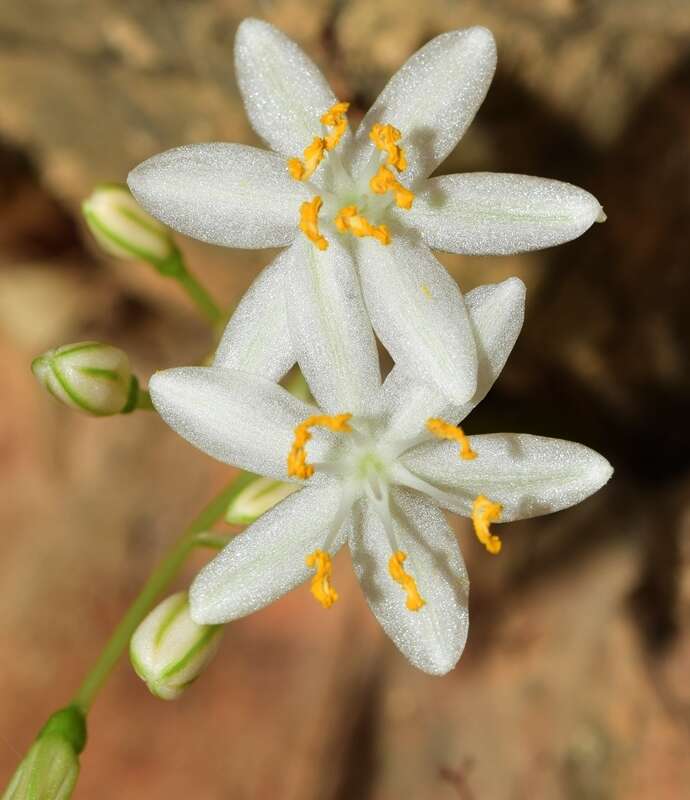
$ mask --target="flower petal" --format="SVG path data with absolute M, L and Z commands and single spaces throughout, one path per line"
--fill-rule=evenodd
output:
M 382 393 L 382 403 L 387 420 L 385 439 L 392 441 L 409 438 L 419 434 L 430 417 L 439 417 L 456 424 L 462 421 L 485 396 L 500 373 L 515 343 L 524 319 L 525 287 L 519 278 L 509 278 L 501 283 L 481 286 L 469 292 L 464 299 L 477 349 L 478 369 L 477 389 L 471 401 L 461 405 L 451 403 L 430 384 L 420 381 L 417 375 L 407 372 L 396 364 L 385 380 Z
M 341 489 L 337 483 L 323 487 L 306 487 L 278 504 L 231 541 L 197 576 L 190 590 L 191 618 L 199 624 L 219 624 L 247 615 L 267 605 L 304 581 L 313 572 L 306 566 L 305 559 L 312 551 L 323 547 L 329 527 L 339 508 Z M 343 545 L 351 524 L 346 520 L 329 551 L 333 554 Z
M 152 157 L 135 168 L 128 176 L 128 184 L 137 201 L 151 214 L 175 230 L 197 239 L 219 245 L 246 248 L 259 248 L 285 245 L 293 240 L 298 232 L 299 206 L 306 196 L 305 189 L 289 177 L 284 160 L 274 154 L 249 146 L 225 143 L 180 146 Z
M 368 410 L 371 398 L 380 387 L 380 373 L 376 345 L 349 249 L 333 236 L 327 250 L 319 251 L 305 237 L 295 242 L 295 253 L 286 285 L 287 311 L 295 354 L 309 386 L 320 407 L 329 412 L 348 411 L 357 414 Z
M 395 536 L 399 547 L 408 556 L 403 567 L 415 580 L 420 594 L 427 604 L 415 613 L 406 608 L 404 590 L 390 577 L 388 563 L 392 553 L 382 522 L 368 503 L 364 502 L 355 508 L 355 521 L 349 541 L 354 567 L 370 607 L 387 634 L 413 665 L 430 674 L 443 675 L 456 665 L 465 645 L 469 625 L 468 610 L 469 580 L 455 536 L 440 510 L 424 498 L 398 488 L 391 494 Z
M 286 310 L 285 283 L 293 258 L 293 245 L 281 253 L 271 264 L 262 271 L 244 295 L 229 321 L 215 355 L 213 366 L 250 372 L 277 381 L 289 370 L 296 360 L 290 336 Z
M 434 385 L 452 401 L 459 404 L 468 401 L 476 391 L 477 367 L 476 349 L 467 314 L 459 287 L 424 244 L 409 244 L 402 235 L 394 236 L 390 246 L 383 246 L 370 238 L 357 241 L 356 257 L 366 304 L 375 332 L 396 363 L 409 373 Z
M 505 522 L 547 514 L 577 504 L 602 487 L 612 475 L 612 467 L 604 457 L 584 445 L 562 440 L 524 434 L 488 434 L 470 437 L 471 447 L 478 454 L 474 460 L 460 460 L 457 445 L 450 442 L 435 442 L 419 446 L 404 456 L 403 463 L 412 473 L 447 494 L 447 503 L 437 498 L 448 510 L 470 517 L 473 500 L 480 494 L 503 505 L 501 521 Z
M 484 399 L 501 372 L 516 342 L 524 321 L 526 287 L 519 278 L 514 277 L 497 284 L 491 284 L 480 286 L 469 292 L 464 298 L 476 344 L 478 361 L 477 388 L 472 400 L 454 413 L 452 421 L 461 422 L 479 402 Z
M 484 255 L 511 254 L 554 246 L 577 238 L 595 222 L 605 220 L 601 205 L 593 195 L 577 186 L 559 181 L 523 175 L 484 173 L 448 175 L 431 179 L 416 198 L 407 220 L 418 228 L 429 247 L 455 253 Z
M 184 367 L 158 372 L 152 376 L 149 387 L 154 406 L 165 422 L 190 443 L 220 461 L 266 476 L 287 480 L 287 456 L 292 444 L 294 428 L 315 410 L 276 384 L 256 375 L 214 367 Z
M 269 23 L 255 19 L 246 19 L 239 26 L 235 42 L 235 64 L 236 76 L 247 114 L 254 129 L 276 152 L 291 156 L 299 156 L 314 137 L 323 135 L 320 117 L 335 103 L 336 99 L 321 72 L 299 46 Z M 284 161 L 283 166 L 286 175 L 287 169 Z
M 496 67 L 496 47 L 491 31 L 478 26 L 442 34 L 433 39 L 413 55 L 390 80 L 364 118 L 356 134 L 352 168 L 355 175 L 368 161 L 373 147 L 368 134 L 375 123 L 388 123 L 398 128 L 403 135 L 401 142 L 407 156 L 408 168 L 403 174 L 405 185 L 419 178 L 427 177 L 448 156 L 471 123 L 487 92 Z

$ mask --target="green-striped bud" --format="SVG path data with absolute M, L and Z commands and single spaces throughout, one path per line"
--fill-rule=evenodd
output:
M 154 608 L 138 627 L 130 641 L 130 660 L 136 672 L 155 696 L 167 700 L 175 699 L 197 678 L 216 653 L 224 626 L 214 625 L 199 625 L 191 619 L 187 592 L 179 592 L 169 597 Z
M 84 747 L 86 732 L 84 715 L 76 706 L 70 706 L 55 713 L 49 720 L 17 769 L 1 800 L 69 800 L 75 787 L 79 772 L 79 764 L 78 755 Z
M 150 263 L 163 274 L 178 275 L 184 270 L 178 249 L 173 240 L 170 230 L 140 208 L 126 186 L 122 184 L 101 184 L 95 188 L 91 195 L 82 204 L 82 211 L 86 221 L 97 242 L 105 252 L 118 258 L 143 260 Z
M 32 363 L 32 371 L 40 383 L 55 397 L 66 405 L 91 415 L 105 416 L 131 411 L 135 406 L 139 392 L 137 379 L 132 375 L 128 357 L 121 349 L 98 342 L 82 342 L 61 346 L 38 357 Z
M 283 500 L 301 488 L 301 484 L 284 482 L 264 477 L 257 477 L 249 482 L 230 502 L 226 511 L 225 519 L 229 524 L 249 524 Z

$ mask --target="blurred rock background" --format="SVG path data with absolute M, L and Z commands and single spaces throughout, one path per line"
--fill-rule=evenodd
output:
M 490 559 L 461 522 L 456 525 L 473 581 L 469 645 L 456 671 L 439 680 L 414 671 L 376 628 L 343 555 L 336 566 L 342 602 L 325 615 L 302 587 L 277 604 L 230 627 L 218 660 L 184 698 L 168 705 L 151 697 L 124 662 L 96 703 L 76 799 L 157 798 L 332 800 L 674 799 L 688 797 L 690 754 L 690 334 L 690 6 L 686 0 L 377 0 L 148 0 L 6 0 L 0 7 L 0 352 L 4 384 L 0 430 L 0 640 L 3 711 L 0 726 L 0 783 L 4 783 L 49 710 L 65 702 L 167 543 L 206 499 L 229 478 L 229 472 L 187 445 L 151 414 L 96 421 L 64 410 L 36 387 L 28 367 L 32 356 L 60 343 L 96 337 L 126 348 L 142 378 L 161 367 L 194 362 L 211 346 L 209 335 L 183 296 L 142 265 L 114 263 L 96 253 L 79 219 L 79 203 L 97 181 L 123 180 L 131 167 L 152 154 L 181 143 L 223 140 L 255 143 L 234 84 L 231 41 L 241 18 L 260 15 L 285 30 L 322 66 L 338 94 L 362 114 L 390 75 L 419 45 L 446 29 L 484 23 L 497 35 L 500 67 L 485 105 L 444 171 L 513 171 L 561 179 L 587 187 L 602 201 L 610 219 L 574 243 L 546 252 L 508 258 L 441 257 L 465 289 L 517 273 L 529 286 L 527 324 L 502 379 L 469 423 L 469 431 L 516 430 L 574 438 L 605 452 L 618 471 L 607 489 L 572 511 L 503 528 L 504 553 Z M 194 269 L 228 305 L 238 298 L 272 254 L 221 250 L 181 241 Z

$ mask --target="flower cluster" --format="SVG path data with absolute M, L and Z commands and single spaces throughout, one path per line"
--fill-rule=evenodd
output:
M 491 388 L 512 349 L 523 323 L 525 290 L 518 278 L 478 288 L 464 296 L 431 251 L 502 255 L 551 246 L 575 238 L 604 216 L 599 202 L 586 191 L 562 182 L 517 175 L 483 173 L 429 177 L 456 145 L 476 115 L 494 74 L 496 55 L 492 33 L 479 27 L 442 34 L 425 45 L 395 74 L 353 133 L 348 122 L 349 104 L 335 97 L 318 69 L 297 45 L 267 23 L 247 19 L 238 30 L 235 52 L 236 74 L 250 121 L 270 149 L 223 143 L 180 147 L 149 159 L 131 173 L 128 186 L 146 212 L 176 230 L 211 243 L 243 248 L 286 247 L 245 294 L 226 329 L 211 366 L 170 369 L 153 375 L 149 389 L 156 410 L 176 432 L 218 460 L 260 474 L 277 501 L 201 571 L 190 591 L 190 617 L 197 625 L 217 625 L 253 612 L 310 577 L 313 597 L 326 609 L 339 600 L 333 557 L 346 543 L 367 601 L 386 632 L 414 665 L 434 675 L 448 672 L 460 658 L 468 632 L 468 578 L 456 538 L 443 515 L 445 509 L 471 518 L 478 539 L 491 554 L 499 552 L 502 542 L 490 525 L 552 512 L 583 500 L 606 483 L 612 468 L 602 456 L 579 444 L 523 434 L 467 435 L 460 424 Z M 300 401 L 277 383 L 296 362 L 305 376 L 316 404 Z M 252 518 L 250 508 L 266 509 L 255 486 L 253 496 L 231 510 L 237 520 Z M 395 366 L 383 380 L 375 338 L 389 351 Z

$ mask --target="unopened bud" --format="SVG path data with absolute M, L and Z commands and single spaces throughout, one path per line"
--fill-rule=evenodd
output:
M 230 524 L 249 524 L 283 500 L 301 488 L 301 484 L 295 483 L 288 483 L 264 477 L 257 477 L 247 484 L 230 502 L 226 511 L 225 519 Z
M 82 342 L 61 346 L 38 357 L 32 363 L 32 371 L 40 383 L 55 397 L 66 405 L 91 415 L 103 416 L 129 412 L 134 408 L 138 398 L 138 381 L 132 374 L 127 354 L 118 348 L 98 342 Z
M 223 628 L 218 625 L 199 625 L 191 619 L 187 592 L 180 592 L 169 597 L 154 608 L 138 627 L 130 641 L 130 660 L 136 672 L 153 694 L 162 699 L 169 700 L 177 698 L 200 674 L 216 653 Z
M 85 722 L 83 713 L 73 705 L 54 714 L 43 729 L 16 771 L 8 787 L 2 796 L 2 800 L 70 800 L 79 773 L 78 753 L 83 749 L 86 735 Z
M 82 210 L 86 221 L 98 244 L 109 254 L 122 259 L 140 259 L 150 263 L 164 274 L 175 275 L 184 270 L 177 247 L 174 242 L 170 230 L 140 208 L 127 187 L 122 184 L 101 184 L 95 188 L 91 195 L 82 204 Z

